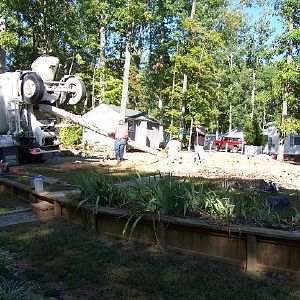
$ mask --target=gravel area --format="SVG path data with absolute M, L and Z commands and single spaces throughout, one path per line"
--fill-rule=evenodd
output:
M 0 215 L 0 227 L 3 226 L 4 226 L 17 223 L 21 223 L 31 221 L 38 220 L 39 218 L 34 212 L 30 211 L 26 212 L 18 212 L 7 214 Z

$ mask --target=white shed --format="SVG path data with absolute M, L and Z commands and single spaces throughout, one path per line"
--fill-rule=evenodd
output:
M 153 148 L 159 148 L 159 124 L 157 120 L 138 110 L 126 109 L 125 117 L 127 125 L 128 123 L 129 138 L 142 146 L 147 146 Z M 120 107 L 118 106 L 107 104 L 101 104 L 82 116 L 84 120 L 92 124 L 102 130 L 109 132 L 113 131 L 119 121 L 120 111 Z M 91 131 L 92 130 L 85 129 L 83 135 L 83 142 L 90 144 L 103 146 L 101 145 L 113 146 L 113 140 L 109 138 Z
M 268 154 L 277 154 L 279 143 L 279 133 L 277 127 L 276 127 L 274 122 L 269 123 L 265 124 L 264 128 L 264 132 L 268 137 L 268 143 L 263 151 Z M 285 157 L 296 158 L 300 158 L 300 134 L 288 134 L 287 138 L 285 139 L 284 146 L 284 155 Z

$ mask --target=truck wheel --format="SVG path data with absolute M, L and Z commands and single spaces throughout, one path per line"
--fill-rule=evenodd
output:
M 236 146 L 235 145 L 232 149 L 233 154 L 234 153 L 237 153 L 238 151 L 238 147 Z
M 70 90 L 67 94 L 67 99 L 69 104 L 73 105 L 78 103 L 78 102 L 86 97 L 86 89 L 85 85 L 81 79 L 77 77 L 70 77 L 66 80 L 65 85 L 65 86 L 69 86 Z
M 45 91 L 45 87 L 42 79 L 38 74 L 34 73 L 26 73 L 23 77 L 22 79 L 21 90 L 22 97 L 24 102 L 28 104 L 38 104 L 42 99 Z

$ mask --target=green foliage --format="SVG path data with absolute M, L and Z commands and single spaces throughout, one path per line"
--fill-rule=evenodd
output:
M 300 212 L 295 206 L 294 208 L 294 213 L 295 213 L 293 217 L 292 216 L 292 221 L 297 223 L 300 222 Z
M 130 208 L 130 214 L 123 231 L 126 235 L 131 236 L 140 219 L 147 214 L 157 218 L 161 215 L 186 216 L 193 216 L 198 217 L 204 215 L 212 217 L 219 220 L 237 220 L 248 223 L 247 222 L 254 219 L 261 222 L 269 220 L 278 220 L 279 215 L 269 210 L 265 203 L 264 196 L 251 192 L 240 193 L 230 190 L 227 184 L 207 182 L 194 183 L 188 178 L 182 179 L 175 177 L 171 174 L 164 176 L 159 175 L 147 179 L 141 178 L 138 174 L 138 179 L 129 188 L 116 183 L 112 176 L 106 172 L 100 172 L 95 170 L 81 175 L 79 186 L 81 190 L 81 196 L 79 200 L 78 208 L 85 204 L 93 205 L 95 212 L 100 205 L 117 206 L 125 206 Z
M 299 133 L 300 131 L 300 120 L 290 117 L 285 120 L 284 124 L 278 124 L 278 128 L 279 128 L 283 135 L 284 136 L 286 136 L 291 133 Z
M 116 204 L 120 205 L 124 203 L 126 190 L 120 186 L 116 185 L 114 179 L 109 172 L 105 172 L 96 170 L 92 170 L 90 171 L 86 171 L 79 175 L 78 186 L 81 190 L 81 195 L 79 201 L 78 208 L 85 204 L 93 205 L 96 213 L 98 207 L 101 205 L 111 206 Z
M 258 146 L 263 146 L 265 145 L 267 141 L 267 137 L 263 135 L 263 132 L 261 127 L 258 121 L 256 115 L 255 117 L 254 115 L 253 120 L 247 122 L 245 129 L 245 134 L 246 140 L 249 145 Z
M 72 125 L 70 126 L 61 128 L 59 133 L 60 141 L 62 145 L 67 146 L 75 145 L 81 142 L 82 134 L 82 127 L 78 125 Z M 63 124 L 68 124 L 67 122 L 63 122 Z
M 27 284 L 20 282 L 12 281 L 8 281 L 4 278 L 0 276 L 0 299 L 7 300 L 14 300 L 25 299 L 28 295 L 29 289 L 27 285 Z
M 42 53 L 57 56 L 60 60 L 59 76 L 70 72 L 81 75 L 88 89 L 88 101 L 77 105 L 72 108 L 77 113 L 89 110 L 94 103 L 104 102 L 120 105 L 123 85 L 123 73 L 125 46 L 128 36 L 131 35 L 131 60 L 128 89 L 129 93 L 128 108 L 138 109 L 152 114 L 164 125 L 164 129 L 174 133 L 178 129 L 183 116 L 185 130 L 188 130 L 190 119 L 198 119 L 211 131 L 227 131 L 230 114 L 233 128 L 244 127 L 247 117 L 252 109 L 251 92 L 254 91 L 255 109 L 261 120 L 272 121 L 281 114 L 281 106 L 283 98 L 288 100 L 288 117 L 299 120 L 298 100 L 300 93 L 299 59 L 295 56 L 290 63 L 286 61 L 287 54 L 296 54 L 299 47 L 299 3 L 295 0 L 273 1 L 256 1 L 264 17 L 253 22 L 237 7 L 233 8 L 228 1 L 200 1 L 196 6 L 195 14 L 191 18 L 191 1 L 98 1 L 94 0 L 62 1 L 53 6 L 51 1 L 43 3 L 31 0 L 25 1 L 12 0 L 0 2 L 1 15 L 5 18 L 6 30 L 0 33 L 0 45 L 6 48 L 8 70 L 29 69 L 32 62 Z M 286 30 L 272 44 L 273 34 L 272 29 L 268 21 L 267 12 L 279 15 Z M 188 83 L 187 90 L 183 92 L 183 74 L 187 75 Z M 249 1 L 241 1 L 241 5 L 254 5 Z M 182 104 L 185 104 L 185 113 L 182 112 Z M 257 76 L 253 80 L 253 70 Z M 282 133 L 290 129 L 282 128 Z

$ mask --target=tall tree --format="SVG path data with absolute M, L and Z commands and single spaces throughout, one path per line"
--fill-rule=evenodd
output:
M 1 42 L 0 45 L 0 73 L 4 73 L 5 72 L 6 60 L 6 51 L 4 45 L 3 46 Z M 6 28 L 5 23 L 5 19 L 0 14 L 0 41 L 3 34 L 4 36 L 5 28 Z
M 278 159 L 283 161 L 284 145 L 285 139 L 288 133 L 292 133 L 297 128 L 288 125 L 294 124 L 293 119 L 297 116 L 299 119 L 299 108 L 298 111 L 298 117 L 292 110 L 289 114 L 288 106 L 293 104 L 295 100 L 295 84 L 294 86 L 295 79 L 299 82 L 299 74 L 295 74 L 299 68 L 298 62 L 293 59 L 299 49 L 300 43 L 299 37 L 300 13 L 300 5 L 299 1 L 293 0 L 285 0 L 281 1 L 276 1 L 275 6 L 277 13 L 282 19 L 285 25 L 286 31 L 281 37 L 279 54 L 285 52 L 285 58 L 281 65 L 282 73 L 282 106 L 280 130 L 280 142 L 278 152 Z M 298 120 L 299 126 L 300 128 L 300 123 Z

